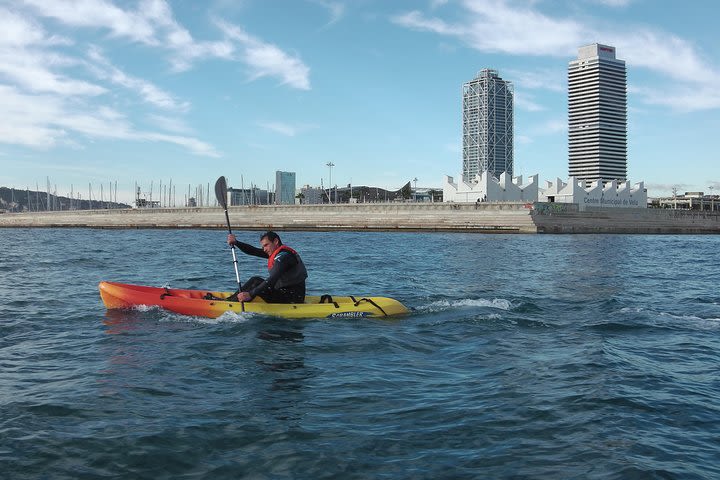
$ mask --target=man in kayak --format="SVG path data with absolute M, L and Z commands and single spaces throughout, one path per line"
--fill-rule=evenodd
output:
M 254 297 L 259 296 L 268 303 L 303 303 L 305 298 L 305 280 L 307 276 L 306 268 L 299 255 L 295 250 L 282 244 L 280 237 L 274 231 L 267 231 L 260 238 L 261 249 L 239 241 L 232 233 L 228 235 L 227 241 L 229 245 L 236 247 L 246 254 L 268 259 L 268 266 L 269 274 L 266 279 L 256 276 L 249 279 L 242 287 L 238 295 L 238 301 L 251 301 Z

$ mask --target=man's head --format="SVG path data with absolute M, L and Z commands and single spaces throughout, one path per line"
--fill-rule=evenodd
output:
M 282 244 L 280 237 L 273 231 L 268 231 L 261 235 L 260 242 L 261 246 L 264 252 L 270 255 Z

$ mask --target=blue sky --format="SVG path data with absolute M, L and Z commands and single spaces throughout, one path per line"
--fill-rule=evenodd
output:
M 457 177 L 461 169 L 461 86 L 483 68 L 496 68 L 515 88 L 515 174 L 539 174 L 541 181 L 567 177 L 567 66 L 579 46 L 597 42 L 615 46 L 628 71 L 629 142 L 628 174 L 632 182 L 644 180 L 651 195 L 720 188 L 720 162 L 716 154 L 720 119 L 720 64 L 715 1 L 593 0 L 562 1 L 524 0 L 212 0 L 206 1 L 0 0 L 0 179 L 0 185 L 44 190 L 47 178 L 60 195 L 79 190 L 86 199 L 90 182 L 97 197 L 100 184 L 118 183 L 118 199 L 129 201 L 135 181 L 144 189 L 171 181 L 186 193 L 188 185 L 213 183 L 219 175 L 227 176 L 232 186 L 273 184 L 276 170 L 297 171 L 297 184 L 328 185 L 328 162 L 333 162 L 332 182 L 398 188 L 416 176 L 418 187 L 442 186 L 444 174 Z

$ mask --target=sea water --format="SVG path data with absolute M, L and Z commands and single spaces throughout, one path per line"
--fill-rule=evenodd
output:
M 446 233 L 280 232 L 284 242 L 299 250 L 309 270 L 308 293 L 391 296 L 410 307 L 410 315 L 391 319 L 285 320 L 256 315 L 225 314 L 217 320 L 185 316 L 150 308 L 106 312 L 96 286 L 102 280 L 181 288 L 232 290 L 236 281 L 225 233 L 216 230 L 1 229 L 0 234 L 0 478 L 390 478 L 394 479 L 493 478 L 720 478 L 720 236 L 542 235 L 491 235 Z M 239 255 L 241 280 L 264 272 L 262 259 Z M 260 232 L 236 232 L 241 240 L 257 244 Z

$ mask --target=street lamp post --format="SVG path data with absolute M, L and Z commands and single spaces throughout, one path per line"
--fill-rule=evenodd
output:
M 329 203 L 333 203 L 332 200 L 331 196 L 332 188 L 332 169 L 335 165 L 334 163 L 330 162 L 329 162 L 325 165 L 329 167 L 329 178 L 328 193 L 328 197 Z
M 712 186 L 709 186 L 710 194 L 711 208 L 711 212 L 714 211 L 714 199 L 713 192 L 714 186 L 710 185 Z
M 414 188 L 413 193 L 414 202 L 417 202 L 417 178 L 416 176 L 413 180 L 414 184 Z

